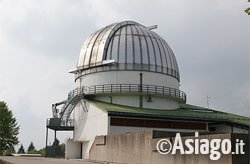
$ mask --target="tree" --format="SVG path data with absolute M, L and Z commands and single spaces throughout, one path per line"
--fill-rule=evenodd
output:
M 63 144 L 58 144 L 60 143 L 58 139 L 55 139 L 52 145 L 53 146 L 48 146 L 46 150 L 47 151 L 46 155 L 47 153 L 47 157 L 53 157 L 57 158 L 64 157 L 65 153 L 65 145 Z
M 24 154 L 25 152 L 23 145 L 22 143 L 20 147 L 18 150 L 18 154 Z
M 2 101 L 0 101 L 0 155 L 6 155 L 6 152 L 9 152 L 9 150 L 13 150 L 15 145 L 18 144 L 18 140 L 17 136 L 19 133 L 19 127 L 17 123 L 16 119 L 13 115 L 12 111 L 10 110 L 9 109 L 6 103 Z
M 33 142 L 31 142 L 28 148 L 27 152 L 33 152 L 31 151 L 35 150 L 35 148 Z
M 250 7 L 249 7 L 245 9 L 245 11 L 249 16 L 250 14 Z
M 42 154 L 40 155 L 44 156 L 46 155 L 46 150 L 45 149 L 47 148 L 43 148 L 39 150 L 38 149 L 38 154 Z

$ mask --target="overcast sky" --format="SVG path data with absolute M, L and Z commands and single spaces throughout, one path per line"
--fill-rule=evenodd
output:
M 207 107 L 207 96 L 210 96 L 210 107 L 217 110 L 250 116 L 250 88 L 249 30 L 249 17 L 243 12 L 247 5 L 247 0 L 151 0 L 105 0 L 32 0 L 0 0 L 0 100 L 6 101 L 17 119 L 21 128 L 19 137 L 20 143 L 23 143 L 26 149 L 32 140 L 37 148 L 45 147 L 45 119 L 51 116 L 51 104 L 65 99 L 68 92 L 75 87 L 73 75 L 67 72 L 75 67 L 82 45 L 87 36 L 102 27 L 115 22 L 125 20 L 134 20 L 146 26 L 158 24 L 158 28 L 154 30 L 167 41 L 175 53 L 181 74 L 181 89 L 186 92 L 188 99 L 187 103 Z M 72 134 L 59 132 L 59 139 L 63 142 Z M 50 143 L 52 143 L 53 134 L 50 130 Z

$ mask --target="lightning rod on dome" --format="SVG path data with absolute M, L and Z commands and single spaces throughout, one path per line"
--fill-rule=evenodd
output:
M 154 25 L 146 27 L 148 30 L 152 30 L 158 28 L 158 25 Z

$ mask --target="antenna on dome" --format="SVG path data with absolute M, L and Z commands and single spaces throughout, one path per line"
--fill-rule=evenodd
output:
M 207 97 L 207 107 L 209 110 L 209 104 L 210 102 L 209 101 L 210 97 L 208 95 Z
M 158 28 L 158 26 L 156 25 L 152 25 L 154 26 L 145 27 L 149 30 L 152 30 Z

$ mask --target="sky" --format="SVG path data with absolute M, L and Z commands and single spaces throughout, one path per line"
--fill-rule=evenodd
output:
M 26 150 L 32 140 L 37 149 L 45 147 L 45 132 L 46 118 L 52 117 L 51 104 L 63 100 L 67 97 L 67 93 L 75 87 L 74 78 L 68 71 L 75 67 L 84 41 L 89 35 L 98 29 L 115 22 L 127 20 L 136 21 L 146 26 L 158 25 L 158 28 L 154 30 L 166 40 L 174 52 L 179 66 L 181 78 L 181 88 L 187 95 L 187 103 L 207 107 L 207 95 L 209 98 L 209 107 L 221 111 L 233 113 L 250 117 L 250 60 L 249 49 L 250 45 L 249 16 L 243 12 L 248 5 L 247 0 L 177 0 L 173 1 L 167 0 L 128 0 L 124 1 L 118 0 L 35 0 L 0 0 L 0 100 L 7 102 L 9 107 L 13 112 L 20 126 L 19 140 Z M 68 137 L 72 137 L 72 133 L 59 132 L 58 137 L 61 142 L 65 142 Z M 49 131 L 49 143 L 53 142 L 53 131 Z

